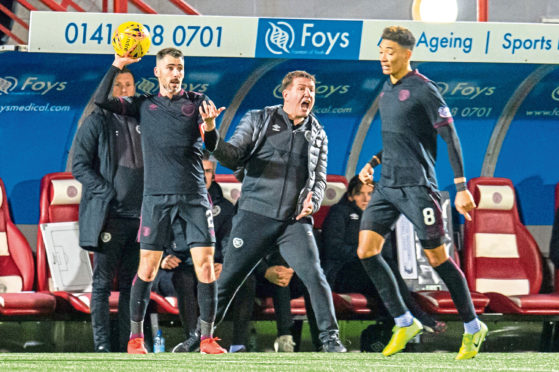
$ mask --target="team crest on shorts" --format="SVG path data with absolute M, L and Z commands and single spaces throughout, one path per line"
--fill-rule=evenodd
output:
M 112 236 L 111 234 L 107 232 L 103 232 L 101 235 L 101 240 L 103 243 L 107 243 L 112 240 Z
M 235 237 L 232 242 L 234 247 L 237 248 L 237 249 L 242 247 L 244 243 L 243 239 Z

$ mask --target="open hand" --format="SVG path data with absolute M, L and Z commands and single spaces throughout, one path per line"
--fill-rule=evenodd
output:
M 201 116 L 205 123 L 204 131 L 211 131 L 215 129 L 215 120 L 221 113 L 221 112 L 225 110 L 225 107 L 221 107 L 217 109 L 214 103 L 210 100 L 211 101 L 203 101 L 201 106 L 199 107 L 199 111 Z

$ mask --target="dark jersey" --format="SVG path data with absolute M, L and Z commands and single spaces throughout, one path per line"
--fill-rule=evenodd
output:
M 453 122 L 450 111 L 434 83 L 415 70 L 409 73 L 395 84 L 391 83 L 390 79 L 384 84 L 379 104 L 382 126 L 382 138 L 383 142 L 382 167 L 380 184 L 389 187 L 397 187 L 422 185 L 437 189 L 437 183 L 435 171 L 435 164 L 437 152 L 437 129 Z
M 181 194 L 197 194 L 206 198 L 205 180 L 202 163 L 202 154 L 203 140 L 200 125 L 202 121 L 199 112 L 199 107 L 207 97 L 200 93 L 182 91 L 171 98 L 159 95 L 148 95 L 115 99 L 107 99 L 114 77 L 118 71 L 117 67 L 112 66 L 103 80 L 95 98 L 95 102 L 102 107 L 119 114 L 133 116 L 139 120 L 142 134 L 142 147 L 144 163 L 144 195 Z

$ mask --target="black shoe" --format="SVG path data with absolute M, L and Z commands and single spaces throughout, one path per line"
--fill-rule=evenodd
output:
M 342 353 L 347 352 L 347 350 L 340 340 L 337 329 L 336 331 L 321 332 L 320 336 L 319 336 L 322 343 L 322 351 L 327 352 L 333 352 Z
M 440 334 L 445 332 L 447 328 L 447 324 L 441 321 L 436 321 L 434 325 L 428 325 L 428 326 L 424 324 L 424 329 L 427 333 Z
M 102 353 L 106 353 L 110 352 L 109 348 L 105 346 L 101 345 L 102 346 L 97 347 L 95 351 L 95 352 Z
M 194 352 L 199 351 L 200 343 L 200 335 L 197 333 L 192 333 L 184 342 L 180 343 L 173 348 L 172 351 L 173 353 L 184 352 Z

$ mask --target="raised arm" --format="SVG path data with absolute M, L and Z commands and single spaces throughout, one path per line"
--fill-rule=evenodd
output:
M 138 117 L 138 111 L 136 106 L 132 97 L 120 98 L 114 98 L 116 97 L 109 98 L 112 89 L 114 78 L 123 67 L 129 64 L 139 61 L 139 59 L 136 59 L 121 57 L 115 54 L 115 59 L 113 63 L 99 85 L 94 95 L 94 103 L 100 107 L 112 112 L 123 115 L 133 116 Z

